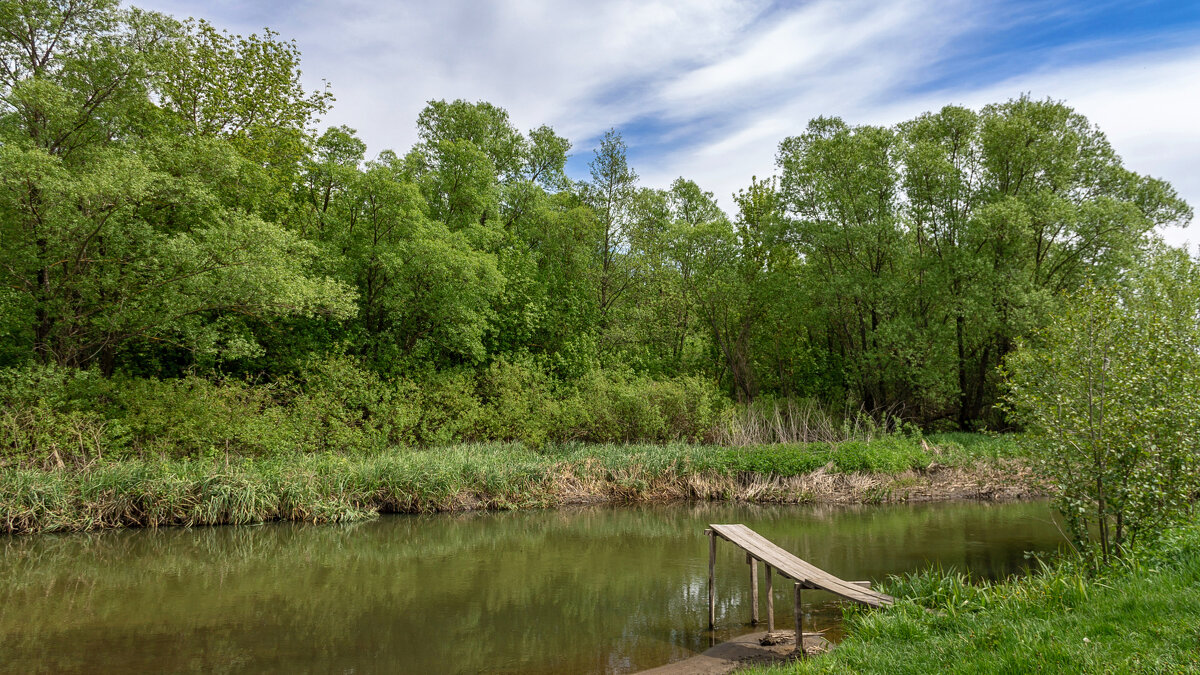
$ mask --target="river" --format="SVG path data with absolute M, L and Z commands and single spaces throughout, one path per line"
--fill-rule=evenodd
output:
M 707 523 L 745 523 L 789 551 L 843 578 L 875 580 L 935 564 L 965 570 L 979 578 L 998 578 L 1024 569 L 1027 551 L 1052 550 L 1061 542 L 1047 503 L 960 503 L 848 507 L 687 504 L 385 517 L 352 525 L 271 524 L 262 526 L 118 531 L 0 538 L 0 672 L 113 673 L 147 672 L 264 673 L 627 673 L 688 657 L 723 639 L 755 630 L 749 626 L 749 574 L 743 555 L 726 542 L 717 542 L 718 631 L 707 631 Z M 806 624 L 838 640 L 840 611 L 829 595 L 806 591 Z M 792 625 L 790 584 L 776 579 L 776 621 L 781 629 Z

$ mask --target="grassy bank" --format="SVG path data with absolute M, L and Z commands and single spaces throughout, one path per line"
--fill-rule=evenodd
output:
M 828 673 L 1080 673 L 1200 673 L 1200 525 L 1169 532 L 1162 540 L 1094 576 L 1084 566 L 1073 559 L 1042 566 L 1039 572 L 1024 579 L 970 586 L 959 574 L 932 572 L 892 579 L 888 591 L 901 600 L 891 610 L 853 614 L 848 618 L 847 639 L 832 653 L 782 666 L 750 670 L 757 675 Z
M 583 502 L 691 499 L 794 503 L 817 502 L 877 502 L 922 499 L 1020 496 L 1032 490 L 1019 445 L 1011 438 L 947 433 L 928 437 L 882 436 L 868 442 L 785 444 L 733 448 L 707 445 L 556 445 L 533 449 L 520 444 L 461 445 L 427 450 L 393 449 L 370 455 L 300 454 L 262 458 L 210 455 L 202 458 L 98 460 L 76 468 L 11 467 L 0 469 L 0 532 L 23 533 L 137 526 L 240 524 L 274 520 L 338 522 L 372 517 L 376 514 L 537 507 Z

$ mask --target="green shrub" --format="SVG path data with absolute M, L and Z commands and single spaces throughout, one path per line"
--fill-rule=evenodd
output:
M 451 444 L 457 442 L 478 440 L 477 430 L 485 412 L 476 390 L 475 376 L 466 371 L 443 371 L 413 383 L 414 387 L 407 389 L 409 399 L 419 412 L 417 421 L 410 436 L 411 444 L 425 447 Z
M 644 376 L 635 376 L 626 371 L 596 370 L 588 373 L 566 391 L 554 433 L 555 437 L 562 440 L 579 440 L 601 443 L 624 442 L 666 442 L 679 440 L 698 441 L 708 436 L 724 408 L 723 399 L 712 385 L 699 378 L 687 376 L 657 380 Z
M 479 373 L 466 369 L 415 374 L 412 378 L 384 378 L 346 355 L 310 360 L 301 374 L 272 382 L 192 376 L 164 380 L 119 375 L 106 379 L 91 371 L 35 366 L 0 371 L 0 463 L 49 466 L 86 463 L 100 457 L 272 457 L 296 453 L 376 454 L 394 446 L 426 448 L 477 442 L 517 442 L 534 449 L 565 443 L 710 443 L 730 416 L 731 404 L 708 380 L 689 376 L 657 379 L 623 370 L 593 369 L 576 381 L 565 383 L 532 359 L 497 360 Z M 800 475 L 832 462 L 838 471 L 899 471 L 929 463 L 918 439 L 881 433 L 834 445 L 827 443 L 750 444 L 740 449 L 714 448 L 670 452 L 671 462 L 683 458 L 723 472 Z M 931 437 L 941 463 L 969 463 L 979 458 L 1018 455 L 1019 443 L 975 434 L 944 434 Z
M 557 417 L 558 405 L 554 398 L 553 381 L 546 371 L 529 362 L 514 362 L 499 359 L 478 377 L 478 395 L 483 408 L 474 434 L 475 438 L 502 441 L 519 441 L 538 448 L 549 439 L 552 429 L 552 420 Z
M 110 423 L 98 411 L 88 408 L 88 402 L 97 400 L 96 392 L 102 381 L 95 372 L 35 365 L 0 370 L 0 465 L 8 463 L 37 464 L 51 466 L 87 462 L 106 454 L 121 455 L 123 449 Z
M 310 363 L 302 380 L 291 384 L 287 392 L 289 396 L 286 413 L 288 429 L 294 434 L 298 449 L 309 451 L 367 452 L 380 450 L 392 444 L 410 444 L 416 441 L 415 430 L 419 425 L 420 403 L 414 400 L 414 386 L 407 382 L 387 382 L 348 357 L 338 356 Z
M 119 444 L 135 455 L 182 457 L 220 453 L 252 456 L 297 451 L 295 432 L 273 398 L 274 387 L 262 385 L 255 386 L 233 379 L 213 381 L 194 375 L 174 380 L 165 380 L 119 377 L 105 382 L 109 405 L 102 410 L 122 439 Z
M 869 443 L 861 441 L 848 441 L 837 445 L 833 453 L 834 467 L 840 472 L 871 472 L 896 473 L 911 469 L 918 469 L 928 465 L 932 459 L 922 447 L 917 439 L 899 435 L 879 436 Z

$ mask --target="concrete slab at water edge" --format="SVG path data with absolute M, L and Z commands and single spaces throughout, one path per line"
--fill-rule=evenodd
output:
M 780 663 L 799 657 L 795 654 L 794 633 L 790 631 L 777 631 L 771 635 L 775 644 L 761 644 L 768 634 L 764 631 L 741 636 L 715 646 L 696 656 L 641 672 L 637 675 L 724 675 L 744 666 L 760 664 Z M 819 634 L 805 633 L 804 638 L 805 652 L 810 655 L 830 650 L 833 646 Z

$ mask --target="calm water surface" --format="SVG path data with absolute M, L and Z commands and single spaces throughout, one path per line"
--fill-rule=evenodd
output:
M 275 525 L 0 538 L 0 672 L 125 673 L 135 672 L 408 673 L 625 673 L 685 658 L 729 637 L 750 632 L 748 567 L 732 545 L 718 541 L 718 631 L 707 632 L 707 523 L 740 521 L 811 562 L 847 579 L 872 579 L 938 564 L 994 579 L 1023 569 L 1026 551 L 1053 549 L 1060 540 L 1047 503 L 840 507 L 763 507 L 705 504 L 425 516 L 390 516 L 368 523 L 336 526 Z M 806 591 L 806 623 L 837 639 L 840 611 L 828 595 Z M 790 584 L 776 579 L 777 626 L 792 626 Z

